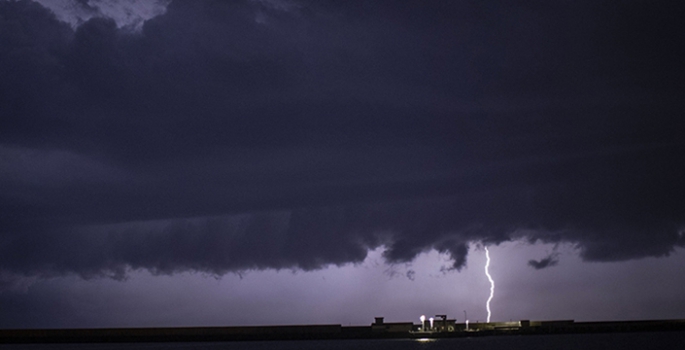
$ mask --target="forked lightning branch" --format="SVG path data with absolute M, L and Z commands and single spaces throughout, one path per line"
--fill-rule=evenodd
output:
M 495 286 L 494 281 L 489 273 L 490 258 L 488 249 L 489 248 L 485 247 L 486 256 L 485 273 L 490 283 L 490 293 L 489 298 L 488 298 L 486 303 L 487 315 L 487 322 L 489 323 L 491 318 L 491 314 L 490 303 L 494 296 L 494 290 Z

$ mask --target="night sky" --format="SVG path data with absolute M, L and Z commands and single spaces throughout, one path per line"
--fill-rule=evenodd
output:
M 0 327 L 108 327 L 297 324 L 370 324 L 377 315 L 389 321 L 418 321 L 418 316 L 444 313 L 458 320 L 485 321 L 489 284 L 484 274 L 485 246 L 492 258 L 490 271 L 496 283 L 492 320 L 545 319 L 591 320 L 685 318 L 685 10 L 671 2 L 575 0 L 545 1 L 129 0 L 0 0 Z

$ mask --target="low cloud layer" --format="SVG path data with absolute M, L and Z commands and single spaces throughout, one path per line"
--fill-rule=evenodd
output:
M 218 274 L 253 269 L 313 269 L 362 261 L 370 249 L 385 246 L 387 262 L 406 262 L 431 248 L 450 255 L 457 270 L 466 265 L 469 242 L 492 244 L 513 240 L 574 243 L 584 260 L 615 261 L 667 255 L 685 244 L 685 124 L 683 120 L 682 11 L 638 2 L 530 5 L 457 2 L 433 5 L 421 2 L 348 4 L 334 1 L 205 1 L 174 1 L 132 31 L 107 16 L 95 16 L 76 26 L 36 2 L 0 1 L 0 269 L 0 289 L 28 278 L 73 274 L 122 278 L 133 268 L 166 274 L 190 270 Z M 529 264 L 537 269 L 557 264 L 553 256 Z
M 67 23 L 75 28 L 93 18 L 108 18 L 114 20 L 118 27 L 127 30 L 138 30 L 142 28 L 143 23 L 147 20 L 155 17 L 164 13 L 167 6 L 172 0 L 35 0 L 39 3 L 52 11 L 59 20 Z
M 554 266 L 558 264 L 559 263 L 559 259 L 558 254 L 553 253 L 542 259 L 538 260 L 534 260 L 534 259 L 529 260 L 528 265 L 532 267 L 537 270 L 538 270 Z

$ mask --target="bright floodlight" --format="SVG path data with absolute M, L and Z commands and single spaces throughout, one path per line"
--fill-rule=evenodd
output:
M 434 318 L 432 317 L 429 318 L 430 326 L 431 331 L 434 327 Z
M 425 322 L 425 315 L 421 315 L 420 318 L 420 320 L 422 323 Z

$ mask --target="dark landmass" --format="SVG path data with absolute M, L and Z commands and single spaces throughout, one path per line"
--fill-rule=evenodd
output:
M 575 322 L 571 320 L 545 321 L 532 321 L 526 320 L 511 322 L 471 323 L 457 323 L 453 320 L 436 320 L 433 327 L 409 322 L 395 323 L 385 323 L 381 318 L 377 318 L 376 322 L 369 326 L 313 325 L 222 327 L 131 328 L 91 329 L 6 329 L 0 330 L 0 343 L 91 343 L 114 342 L 168 342 L 223 341 L 285 340 L 363 339 L 408 338 L 450 338 L 507 335 L 527 335 L 626 332 L 685 331 L 685 319 L 667 320 L 610 321 L 596 322 Z

